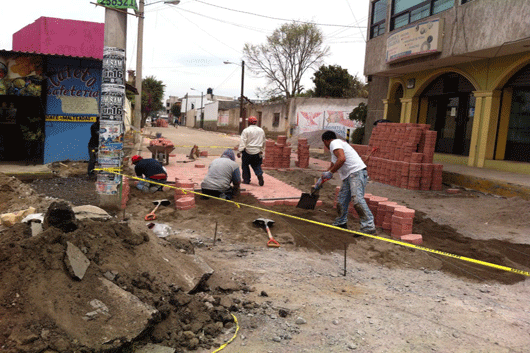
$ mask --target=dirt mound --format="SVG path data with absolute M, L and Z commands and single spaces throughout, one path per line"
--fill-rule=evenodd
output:
M 53 200 L 53 199 L 40 194 L 36 192 L 30 187 L 16 178 L 7 176 L 4 174 L 0 173 L 0 213 L 5 213 L 17 211 L 28 208 L 30 206 L 36 207 L 36 212 L 42 212 L 46 210 Z

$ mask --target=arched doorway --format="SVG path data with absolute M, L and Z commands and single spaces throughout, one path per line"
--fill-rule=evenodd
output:
M 472 93 L 476 89 L 465 77 L 457 73 L 451 72 L 443 74 L 434 80 L 423 92 L 420 97 L 428 100 L 428 105 L 426 123 L 431 125 L 431 130 L 438 131 L 435 152 L 452 154 L 465 156 L 469 156 L 472 129 L 475 107 L 475 98 Z
M 404 92 L 402 84 L 397 84 L 394 90 L 390 95 L 390 98 L 388 104 L 388 111 L 386 119 L 390 121 L 399 123 L 401 118 L 401 109 L 402 107 L 401 98 L 403 98 Z
M 506 143 L 504 158 L 506 160 L 524 162 L 530 162 L 530 65 L 527 65 L 513 76 L 504 87 L 512 90 L 512 98 L 509 119 L 507 128 Z

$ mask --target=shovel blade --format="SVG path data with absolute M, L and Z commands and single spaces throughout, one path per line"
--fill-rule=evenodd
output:
M 307 209 L 311 209 L 311 210 L 315 209 L 316 204 L 319 198 L 319 194 L 303 193 L 302 194 L 299 201 L 299 202 L 296 207 L 298 208 Z

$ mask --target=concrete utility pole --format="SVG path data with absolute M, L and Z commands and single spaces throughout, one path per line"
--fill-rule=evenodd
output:
M 143 49 L 144 15 L 144 8 L 145 4 L 144 0 L 139 0 L 138 26 L 137 45 L 136 70 L 135 86 L 138 92 L 137 98 L 135 99 L 135 103 L 133 125 L 138 131 L 141 127 L 141 108 L 142 86 L 142 65 Z M 135 134 L 136 138 L 141 138 L 141 134 Z
M 124 11 L 119 11 L 109 8 L 105 8 L 105 15 L 104 40 L 104 47 L 115 48 L 126 50 L 127 13 Z M 114 194 L 109 194 L 102 192 L 104 193 L 99 193 L 99 201 L 101 205 L 114 205 L 119 206 L 121 202 L 121 192 Z M 122 80 L 125 81 L 125 64 L 122 71 L 115 73 L 118 75 L 123 74 Z M 105 121 L 100 118 L 100 124 L 104 125 Z M 123 121 L 123 112 L 121 112 L 121 121 Z M 101 145 L 98 151 L 98 155 L 101 151 Z M 123 89 L 123 97 L 125 97 L 125 92 Z M 106 69 L 104 63 L 103 72 Z M 100 111 L 100 116 L 104 114 Z M 116 118 L 120 119 L 119 114 Z M 104 85 L 102 82 L 102 91 Z M 119 76 L 115 77 L 119 80 Z M 99 166 L 104 167 L 104 164 Z
M 243 59 L 241 65 L 242 69 L 241 80 L 241 86 L 240 107 L 240 126 L 239 133 L 241 134 L 243 130 L 246 126 L 246 122 L 244 118 L 244 111 L 243 113 L 244 105 L 243 106 L 244 98 L 244 74 L 245 62 Z

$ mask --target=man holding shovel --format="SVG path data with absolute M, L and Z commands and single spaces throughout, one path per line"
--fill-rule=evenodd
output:
M 322 136 L 322 140 L 325 146 L 330 150 L 331 156 L 331 164 L 328 170 L 322 173 L 321 182 L 322 183 L 332 178 L 334 173 L 338 172 L 342 182 L 338 197 L 338 202 L 337 204 L 339 215 L 332 224 L 336 226 L 347 229 L 347 215 L 350 202 L 353 198 L 353 205 L 360 218 L 360 232 L 374 235 L 376 231 L 374 221 L 374 217 L 369 208 L 364 198 L 365 187 L 367 182 L 368 176 L 366 166 L 356 151 L 346 142 L 337 138 L 333 131 L 325 131 Z M 321 186 L 317 185 L 317 188 Z

